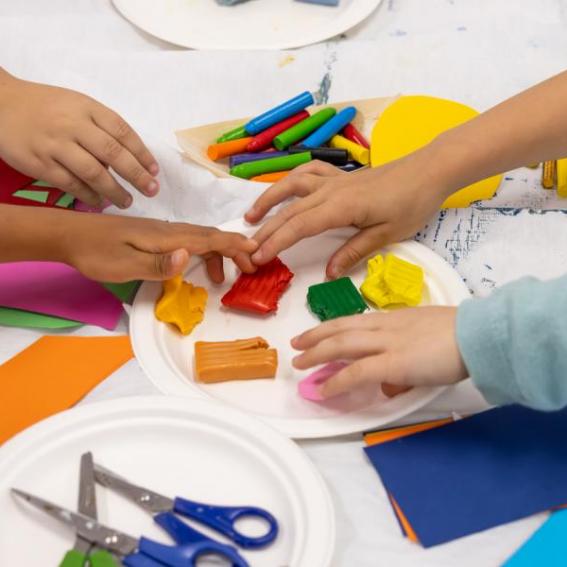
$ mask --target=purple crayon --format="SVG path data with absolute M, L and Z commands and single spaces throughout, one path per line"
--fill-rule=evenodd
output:
M 286 150 L 281 152 L 275 152 L 253 153 L 246 153 L 242 154 L 234 155 L 229 158 L 229 167 L 231 168 L 236 166 L 240 164 L 255 161 L 262 160 L 285 156 L 289 154 Z

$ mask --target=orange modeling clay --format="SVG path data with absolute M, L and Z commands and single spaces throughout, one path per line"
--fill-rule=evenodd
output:
M 212 383 L 233 380 L 243 380 L 265 378 L 274 378 L 276 374 L 278 361 L 277 350 L 270 347 L 266 340 L 260 337 L 255 337 L 247 339 L 221 342 L 212 342 L 196 341 L 195 346 L 195 363 L 197 380 L 204 383 Z
M 190 334 L 195 327 L 203 321 L 208 296 L 207 291 L 201 287 L 195 287 L 190 283 L 183 281 L 182 275 L 163 282 L 163 292 L 155 306 L 155 315 L 157 319 L 163 322 L 172 324 L 184 335 Z

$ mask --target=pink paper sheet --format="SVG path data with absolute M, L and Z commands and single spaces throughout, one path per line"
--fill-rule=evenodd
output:
M 15 262 L 0 264 L 0 306 L 36 312 L 99 326 L 111 330 L 115 329 L 123 311 L 122 303 L 100 284 L 86 278 L 76 270 L 64 264 L 51 262 Z

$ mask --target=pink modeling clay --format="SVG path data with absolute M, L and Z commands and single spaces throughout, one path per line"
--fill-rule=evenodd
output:
M 298 383 L 298 391 L 301 397 L 311 401 L 323 401 L 324 399 L 319 392 L 319 387 L 331 377 L 347 366 L 347 363 L 336 361 L 328 364 L 316 371 L 310 374 Z

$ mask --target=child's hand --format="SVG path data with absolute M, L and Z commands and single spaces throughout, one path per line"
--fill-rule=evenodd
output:
M 251 259 L 258 265 L 266 263 L 283 250 L 288 248 L 303 238 L 316 235 L 329 229 L 352 225 L 361 229 L 333 254 L 327 263 L 327 275 L 331 278 L 338 277 L 371 252 L 389 243 L 405 239 L 415 234 L 438 209 L 444 200 L 447 187 L 441 179 L 429 174 L 425 156 L 417 153 L 379 168 L 346 174 L 331 165 L 315 161 L 298 168 L 287 177 L 272 186 L 258 199 L 246 215 L 246 220 L 253 223 L 260 221 L 274 206 L 293 196 L 302 198 L 286 206 L 260 228 L 254 238 L 261 246 Z
M 378 313 L 345 317 L 326 322 L 317 327 L 302 334 L 292 340 L 292 347 L 303 352 L 294 359 L 293 364 L 295 368 L 303 370 L 336 360 L 352 361 L 348 366 L 329 379 L 321 388 L 321 394 L 325 397 L 331 397 L 366 384 L 388 385 L 400 388 L 415 386 L 431 386 L 453 384 L 468 377 L 456 340 L 456 307 L 419 307 L 383 313 Z
M 148 197 L 155 195 L 159 189 L 158 183 L 154 176 L 158 173 L 158 166 L 155 159 L 132 128 L 116 113 L 87 96 L 70 90 L 24 81 L 11 76 L 0 68 L 0 156 L 14 168 L 30 176 L 50 183 L 74 195 L 90 205 L 100 204 L 105 197 L 119 207 L 126 208 L 132 203 L 132 197 L 114 178 L 108 171 L 109 167 Z
M 97 281 L 120 282 L 138 279 L 149 280 L 165 280 L 183 272 L 187 267 L 190 257 L 195 254 L 204 257 L 209 276 L 216 284 L 224 281 L 223 256 L 232 258 L 241 270 L 248 272 L 255 270 L 249 255 L 257 249 L 256 243 L 237 233 L 222 232 L 214 228 L 146 219 L 100 214 L 76 213 L 61 211 L 59 234 L 52 237 L 58 238 L 63 248 L 59 260 L 75 267 L 86 276 Z

